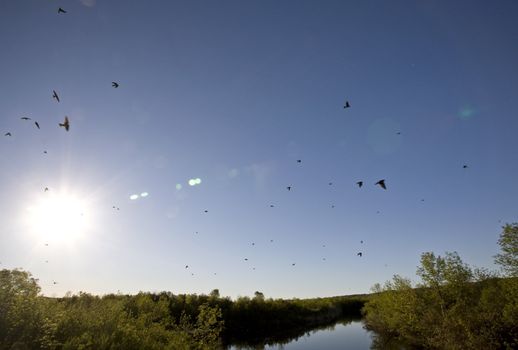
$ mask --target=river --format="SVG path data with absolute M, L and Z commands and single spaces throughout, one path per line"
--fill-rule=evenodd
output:
M 374 334 L 364 329 L 362 321 L 355 321 L 351 322 L 346 322 L 338 323 L 333 326 L 308 332 L 304 335 L 287 341 L 286 342 L 252 346 L 248 345 L 231 345 L 228 350 L 248 350 L 255 349 L 276 350 L 280 349 L 287 350 L 308 350 L 312 349 L 325 350 L 350 350 L 371 349 L 373 344 Z

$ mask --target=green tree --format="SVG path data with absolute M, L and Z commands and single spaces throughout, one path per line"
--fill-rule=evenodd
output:
M 514 277 L 518 277 L 518 223 L 514 223 L 512 224 L 506 224 L 503 228 L 503 230 L 498 241 L 501 248 L 501 253 L 495 255 L 495 262 L 500 265 L 503 270 L 510 276 Z
M 265 297 L 263 293 L 258 291 L 255 291 L 254 296 L 254 300 L 259 301 L 264 301 Z
M 0 348 L 12 348 L 10 347 L 23 348 L 25 347 L 32 348 L 40 347 L 40 340 L 44 335 L 43 326 L 44 322 L 42 308 L 38 295 L 40 291 L 37 280 L 32 277 L 30 273 L 20 270 L 4 270 L 0 270 Z

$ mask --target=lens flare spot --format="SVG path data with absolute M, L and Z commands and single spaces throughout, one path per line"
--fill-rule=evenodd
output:
M 195 182 L 197 185 L 201 184 L 202 180 L 200 178 L 196 178 L 195 181 Z
M 142 197 L 146 197 L 150 194 L 147 192 L 143 192 L 139 195 Z
M 468 105 L 461 107 L 458 113 L 459 118 L 463 120 L 468 120 L 472 118 L 476 113 L 476 110 L 471 106 Z
M 194 179 L 190 179 L 188 182 L 189 186 L 195 186 L 196 184 L 196 180 Z
M 139 198 L 139 195 L 138 194 L 134 194 L 129 197 L 131 201 L 132 200 L 135 200 Z
M 177 190 L 181 190 L 182 189 L 182 185 L 180 184 L 176 184 L 176 188 Z

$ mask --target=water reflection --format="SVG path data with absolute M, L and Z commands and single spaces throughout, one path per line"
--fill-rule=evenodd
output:
M 252 344 L 234 344 L 228 349 L 233 350 L 240 350 L 289 349 L 320 349 L 324 350 L 345 349 L 369 349 L 372 343 L 371 332 L 364 329 L 361 321 L 348 319 L 350 320 L 343 320 L 333 324 L 316 328 L 309 331 L 302 331 L 295 335 L 265 339 Z

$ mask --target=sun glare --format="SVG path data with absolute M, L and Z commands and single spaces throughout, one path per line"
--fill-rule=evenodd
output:
M 87 212 L 88 212 L 86 202 L 71 194 L 65 193 L 49 193 L 44 194 L 33 203 L 27 210 L 28 214 L 28 223 L 31 228 L 32 233 L 47 241 L 66 243 L 70 243 L 74 241 L 84 233 L 88 227 Z

